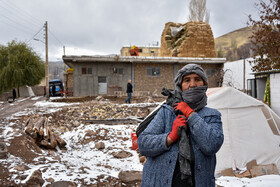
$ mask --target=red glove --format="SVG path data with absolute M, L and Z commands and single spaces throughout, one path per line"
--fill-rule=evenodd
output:
M 185 116 L 181 115 L 178 115 L 173 123 L 172 130 L 169 135 L 168 135 L 173 142 L 176 142 L 179 138 L 178 134 L 177 132 L 179 127 L 183 126 L 187 127 L 186 119 Z
M 174 107 L 175 106 L 174 108 L 173 108 L 175 112 L 179 110 L 182 114 L 188 118 L 189 118 L 190 115 L 193 111 L 194 113 L 194 110 L 190 108 L 188 104 L 182 101 L 179 103 L 175 103 Z

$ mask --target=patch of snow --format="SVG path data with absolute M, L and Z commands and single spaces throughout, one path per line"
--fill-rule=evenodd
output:
M 39 101 L 34 104 L 36 107 L 55 107 L 53 108 L 57 107 L 61 107 L 74 105 L 81 104 L 79 103 L 73 103 L 57 102 L 43 101 Z
M 54 156 L 59 156 L 61 161 L 56 161 L 47 155 L 47 151 L 42 151 L 39 157 L 35 158 L 34 161 L 39 161 L 41 157 L 47 161 L 38 163 L 35 165 L 32 163 L 27 165 L 30 169 L 21 172 L 20 174 L 29 176 L 23 180 L 16 179 L 18 174 L 12 177 L 17 184 L 25 184 L 35 170 L 40 169 L 42 171 L 42 176 L 44 180 L 52 178 L 56 181 L 64 180 L 78 182 L 79 179 L 83 179 L 87 183 L 92 183 L 100 175 L 106 175 L 118 178 L 119 171 L 133 170 L 142 171 L 143 167 L 139 160 L 138 153 L 131 149 L 132 144 L 131 137 L 131 133 L 135 131 L 136 125 L 114 125 L 94 124 L 86 125 L 82 124 L 72 131 L 69 131 L 60 135 L 67 143 L 66 147 L 68 151 L 64 152 L 57 147 L 58 151 L 54 153 Z M 94 144 L 99 142 L 97 141 L 90 141 L 84 145 L 83 142 L 87 140 L 86 132 L 90 131 L 99 132 L 98 136 L 104 137 L 99 140 L 105 144 L 105 149 L 101 150 L 96 149 Z M 24 162 L 20 158 L 10 155 L 8 159 L 0 162 L 3 164 L 10 163 L 9 172 L 19 173 L 13 169 L 18 165 L 20 165 Z M 14 137 L 12 123 L 5 127 L 1 136 L 8 140 Z M 133 156 L 123 159 L 113 157 L 113 152 L 118 152 L 122 150 L 131 153 Z M 46 182 L 43 186 L 50 184 Z
M 15 103 L 19 103 L 24 101 L 30 99 L 30 97 L 25 97 L 27 98 L 24 98 L 20 100 L 15 100 Z
M 137 103 L 125 104 L 121 104 L 121 106 L 134 107 L 143 107 L 156 106 L 160 104 L 161 104 L 161 102 L 157 102 L 155 103 Z
M 261 176 L 253 178 L 245 178 L 229 177 L 225 177 L 223 176 L 216 179 L 216 185 L 222 186 L 225 187 L 245 187 L 243 186 L 250 187 L 279 187 L 280 185 L 280 175 L 263 175 L 265 176 Z
M 31 98 L 31 100 L 37 100 L 43 97 L 44 96 L 39 96 Z
M 3 129 L 1 136 L 3 139 L 8 140 L 12 139 L 17 136 L 18 136 L 22 135 L 20 134 L 16 131 L 14 129 L 12 126 L 15 124 L 13 123 L 9 123 L 11 124 L 5 125 L 5 127 L 1 127 L 1 129 Z

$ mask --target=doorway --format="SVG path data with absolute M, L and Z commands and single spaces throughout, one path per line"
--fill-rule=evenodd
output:
M 98 94 L 107 94 L 107 82 L 106 77 L 101 76 L 99 77 L 98 78 Z

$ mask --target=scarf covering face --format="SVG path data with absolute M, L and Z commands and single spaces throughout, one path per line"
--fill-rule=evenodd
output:
M 207 84 L 207 77 L 204 71 L 200 65 L 194 64 L 188 64 L 179 70 L 177 75 L 175 79 L 174 78 L 175 86 L 175 91 L 180 94 L 184 102 L 186 102 L 192 109 L 196 111 L 201 109 L 205 106 L 207 105 L 207 97 L 206 92 L 208 87 Z M 182 80 L 185 75 L 189 75 L 194 73 L 200 76 L 203 80 L 206 85 L 199 87 L 191 88 L 182 92 L 181 87 Z
M 182 95 L 183 101 L 187 103 L 193 110 L 197 111 L 201 109 L 205 106 L 207 105 L 207 98 L 206 91 L 208 87 L 209 86 L 202 86 L 198 87 L 190 88 L 189 89 L 182 92 Z

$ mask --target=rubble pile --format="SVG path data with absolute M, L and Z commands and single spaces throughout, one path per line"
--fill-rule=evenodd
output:
M 214 37 L 211 28 L 209 24 L 202 22 L 189 22 L 182 24 L 178 23 L 169 22 L 165 24 L 165 27 L 162 33 L 161 40 L 161 56 L 188 57 L 197 57 L 206 58 L 204 57 L 214 58 L 216 57 Z
M 148 107 L 143 106 L 143 107 L 136 106 L 120 105 L 109 103 L 88 103 L 78 107 L 67 107 L 55 113 L 47 114 L 49 121 L 49 126 L 51 126 L 55 129 L 62 133 L 65 132 L 70 131 L 84 123 L 90 122 L 92 120 L 108 120 L 107 123 L 113 123 L 114 120 L 123 119 L 133 119 L 137 118 L 141 119 L 148 115 L 150 111 Z

